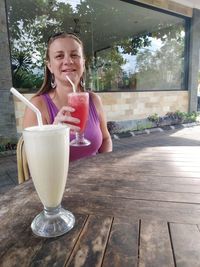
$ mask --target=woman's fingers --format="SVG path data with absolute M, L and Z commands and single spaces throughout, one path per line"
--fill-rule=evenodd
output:
M 61 108 L 54 120 L 54 124 L 64 123 L 71 128 L 71 130 L 75 131 L 79 131 L 80 129 L 81 128 L 75 125 L 81 122 L 80 121 L 78 118 L 75 118 L 71 116 L 71 112 L 74 112 L 75 110 L 74 108 L 67 106 L 65 106 Z
M 57 121 L 58 119 L 60 123 L 61 122 L 70 123 L 70 122 L 74 124 L 79 124 L 80 122 L 81 121 L 77 118 L 75 118 L 69 115 L 61 115 L 63 114 L 57 116 Z
M 58 114 L 68 115 L 72 114 L 70 113 L 75 111 L 75 109 L 69 106 L 64 106 L 59 110 Z
M 72 132 L 79 132 L 80 131 L 80 127 L 70 124 L 66 123 L 64 123 L 65 125 L 69 127 Z

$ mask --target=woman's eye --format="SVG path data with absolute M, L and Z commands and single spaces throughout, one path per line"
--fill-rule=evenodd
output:
M 63 57 L 61 56 L 63 55 L 57 55 L 56 58 L 58 58 L 58 59 Z
M 80 56 L 77 54 L 72 54 L 71 57 L 76 58 Z

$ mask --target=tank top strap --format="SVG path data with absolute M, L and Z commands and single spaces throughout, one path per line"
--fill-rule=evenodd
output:
M 58 112 L 58 108 L 56 106 L 53 102 L 49 95 L 47 94 L 42 94 L 43 99 L 46 104 L 48 111 L 50 119 L 50 124 L 52 124 L 54 120 L 54 119 Z
M 91 115 L 94 120 L 94 121 L 99 122 L 99 116 L 97 112 L 96 108 L 92 99 L 92 96 L 90 92 L 89 95 L 89 113 L 91 113 Z

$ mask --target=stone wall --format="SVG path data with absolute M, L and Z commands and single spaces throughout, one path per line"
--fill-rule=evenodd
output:
M 164 92 L 158 91 L 160 92 L 129 92 L 123 93 L 125 92 L 113 93 L 104 93 L 100 94 L 108 120 L 109 121 L 133 120 L 144 119 L 153 114 L 156 113 L 161 116 L 165 115 L 168 112 L 173 112 L 177 110 L 184 112 L 188 112 L 188 91 L 162 91 Z
M 9 90 L 12 85 L 12 78 L 11 71 L 10 56 L 7 27 L 6 10 L 5 6 L 5 2 L 6 1 L 2 0 L 0 2 L 0 142 L 4 139 L 11 139 L 16 138 L 16 128 L 15 115 L 14 110 L 13 99 L 10 94 Z
M 108 121 L 118 121 L 133 120 L 146 119 L 150 115 L 156 113 L 161 116 L 166 114 L 168 112 L 173 112 L 178 110 L 184 112 L 188 112 L 188 91 L 174 91 L 162 92 L 126 92 L 104 93 L 98 93 L 102 100 L 107 118 Z M 24 104 L 14 97 L 16 119 L 17 125 L 17 132 L 20 134 L 22 130 L 22 124 L 25 108 Z M 27 94 L 24 96 L 28 99 L 32 98 L 32 94 Z

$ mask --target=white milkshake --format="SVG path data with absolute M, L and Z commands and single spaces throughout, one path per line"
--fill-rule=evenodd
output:
M 28 164 L 33 182 L 40 199 L 44 205 L 44 209 L 32 220 L 31 227 L 33 233 L 39 236 L 47 238 L 56 237 L 65 234 L 73 228 L 75 223 L 75 218 L 72 212 L 65 209 L 61 206 L 61 202 L 64 191 L 67 178 L 69 162 L 69 128 L 65 125 L 42 125 L 42 116 L 38 108 L 36 107 L 17 91 L 13 87 L 10 91 L 26 104 L 32 110 L 36 113 L 39 126 L 30 127 L 23 130 L 23 135 Z
M 37 126 L 26 128 L 23 133 L 26 154 L 31 176 L 37 192 L 41 201 L 46 208 L 50 208 L 57 207 L 61 202 L 67 178 L 69 161 L 69 128 L 63 125 L 45 125 L 41 127 Z

